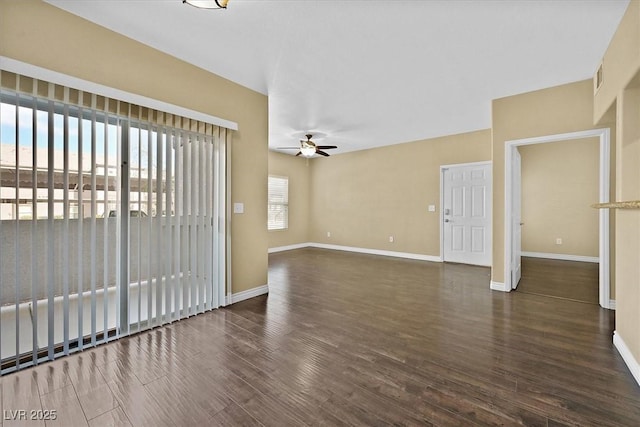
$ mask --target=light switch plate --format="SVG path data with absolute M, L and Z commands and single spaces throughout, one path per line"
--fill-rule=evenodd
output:
M 428 207 L 428 211 L 431 212 L 435 212 L 436 210 L 436 206 L 434 205 L 429 205 Z
M 241 214 L 244 213 L 244 204 L 242 203 L 234 203 L 233 208 L 233 212 L 237 214 Z

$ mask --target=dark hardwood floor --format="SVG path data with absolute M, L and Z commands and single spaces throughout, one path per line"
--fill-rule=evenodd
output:
M 568 299 L 593 304 L 599 304 L 599 264 L 595 263 L 569 261 L 538 258 L 522 257 L 522 278 L 517 288 L 518 292 Z
M 46 425 L 237 426 L 360 425 L 365 426 L 422 425 L 640 426 L 640 389 L 612 345 L 613 313 L 593 305 L 515 292 L 507 294 L 489 290 L 489 268 L 443 264 L 316 249 L 302 249 L 270 255 L 269 296 L 262 296 L 1 378 L 3 410 L 56 408 L 58 419 Z

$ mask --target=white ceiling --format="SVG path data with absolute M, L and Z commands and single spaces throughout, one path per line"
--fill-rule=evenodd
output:
M 630 0 L 453 1 L 383 0 L 231 0 L 227 10 L 202 10 L 183 4 L 181 0 L 89 0 L 47 0 L 52 4 L 153 47 L 269 96 L 269 147 L 297 145 L 299 137 L 307 131 L 316 131 L 327 135 L 320 143 L 340 146 L 332 154 L 488 128 L 491 124 L 490 103 L 492 99 L 580 80 L 591 78 Z

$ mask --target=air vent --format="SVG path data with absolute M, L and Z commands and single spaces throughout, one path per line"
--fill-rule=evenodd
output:
M 603 82 L 603 64 L 600 64 L 594 77 L 594 92 L 597 92 L 598 90 L 601 86 Z

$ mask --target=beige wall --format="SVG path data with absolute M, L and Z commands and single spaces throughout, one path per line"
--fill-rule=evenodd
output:
M 269 248 L 280 247 L 308 242 L 309 220 L 309 209 L 310 197 L 309 192 L 310 188 L 309 183 L 309 177 L 310 161 L 305 158 L 269 151 L 268 156 L 269 163 L 268 168 L 269 174 L 288 177 L 289 201 L 289 205 L 288 230 L 272 230 L 268 232 L 268 236 Z
M 632 0 L 603 58 L 604 83 L 594 96 L 594 122 L 603 122 L 613 113 L 616 119 L 615 155 L 617 167 L 615 171 L 616 190 L 614 199 L 618 201 L 640 200 L 640 2 Z M 629 210 L 617 209 L 612 211 L 612 216 L 615 220 L 615 247 L 616 256 L 614 266 L 616 281 L 615 297 L 616 301 L 616 331 L 628 347 L 636 361 L 640 361 L 640 272 L 639 256 L 640 252 L 640 209 Z
M 310 193 L 311 197 L 310 220 L 310 241 L 315 242 L 435 256 L 440 256 L 439 214 L 440 186 L 440 165 L 490 160 L 491 130 L 483 130 L 474 132 L 372 149 L 319 158 L 311 161 Z M 427 212 L 430 204 L 436 205 L 436 212 Z M 394 236 L 395 241 L 390 244 L 388 236 Z M 331 232 L 331 237 L 327 238 L 327 232 Z
M 617 228 L 616 250 L 617 256 L 615 267 L 617 278 L 616 309 L 616 329 L 638 362 L 640 359 L 640 291 L 640 209 L 630 210 L 616 209 L 615 213 Z M 618 150 L 617 191 L 616 200 L 622 201 L 631 200 L 640 200 L 640 87 L 637 83 L 621 92 L 617 98 L 618 126 L 618 137 L 616 142 Z
M 493 257 L 492 280 L 496 282 L 504 282 L 504 192 L 505 145 L 507 141 L 518 139 L 580 131 L 609 126 L 605 124 L 593 126 L 593 89 L 591 79 L 560 86 L 494 100 L 492 105 L 493 138 L 492 143 L 494 199 L 493 204 Z M 612 136 L 615 136 L 615 126 L 611 125 L 612 129 Z
M 122 90 L 152 98 L 237 122 L 240 130 L 233 135 L 232 152 L 232 201 L 245 203 L 245 213 L 232 216 L 233 293 L 267 284 L 267 245 L 266 212 L 268 115 L 267 97 L 217 76 L 38 0 L 0 1 L 0 55 Z
M 594 123 L 599 123 L 612 106 L 616 104 L 616 100 L 621 89 L 627 86 L 640 67 L 640 1 L 632 0 L 616 31 L 602 60 L 603 78 L 603 83 L 594 96 Z
M 599 138 L 594 138 L 583 139 L 525 146 L 519 148 L 522 160 L 522 244 L 522 251 L 598 257 L 599 253 L 599 214 L 590 205 L 599 201 Z M 556 245 L 556 238 L 562 238 L 562 245 Z

